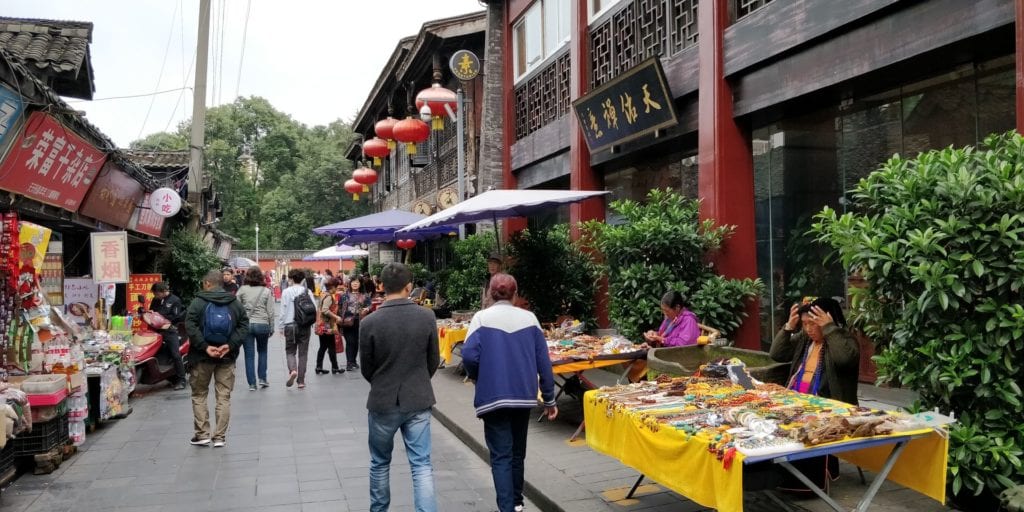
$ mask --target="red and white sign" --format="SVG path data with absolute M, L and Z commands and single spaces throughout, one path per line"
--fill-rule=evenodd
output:
M 159 215 L 151 208 L 136 208 L 129 225 L 129 229 L 141 233 L 157 237 L 162 235 L 165 218 Z M 151 194 L 146 193 L 142 201 L 143 205 L 151 205 Z
M 0 185 L 3 189 L 22 194 L 33 199 L 74 212 L 78 210 L 83 199 L 96 177 L 106 158 L 105 154 L 90 144 L 49 115 L 42 112 L 34 112 L 29 117 L 21 136 L 11 148 L 0 168 Z
M 93 279 L 98 283 L 127 283 L 129 279 L 129 273 L 127 239 L 127 232 L 120 231 L 118 232 L 102 232 L 90 234 L 92 255 Z
M 148 309 L 154 297 L 151 288 L 153 284 L 162 281 L 162 274 L 131 274 L 128 285 L 127 298 L 127 309 L 133 316 L 132 328 L 133 332 L 138 331 L 142 325 L 142 318 L 137 313 L 138 308 Z
M 165 187 L 155 190 L 152 194 L 150 200 L 150 206 L 154 212 L 162 217 L 171 217 L 178 213 L 181 208 L 181 198 L 176 191 L 170 188 Z

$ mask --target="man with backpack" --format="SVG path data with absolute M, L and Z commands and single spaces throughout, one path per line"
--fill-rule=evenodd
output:
M 190 304 L 186 314 L 186 328 L 190 338 L 190 360 L 194 362 L 190 382 L 193 407 L 195 435 L 189 442 L 197 446 L 205 446 L 224 447 L 226 440 L 226 434 L 230 417 L 230 398 L 234 383 L 234 366 L 239 349 L 247 335 L 249 322 L 244 308 L 231 293 L 224 291 L 221 272 L 213 270 L 205 275 L 202 282 L 202 290 Z M 216 397 L 216 430 L 211 434 L 207 400 L 211 381 L 213 379 Z
M 292 269 L 288 274 L 290 286 L 282 292 L 278 325 L 282 326 L 285 338 L 286 359 L 289 372 L 289 376 L 285 386 L 290 387 L 297 382 L 300 389 L 305 388 L 305 377 L 311 328 L 316 321 L 317 310 L 312 291 L 305 287 L 306 275 L 302 270 Z

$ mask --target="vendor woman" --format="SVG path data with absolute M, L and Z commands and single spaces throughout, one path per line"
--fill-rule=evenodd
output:
M 770 350 L 770 355 L 773 360 L 781 362 L 792 362 L 787 387 L 800 392 L 838 400 L 857 405 L 857 387 L 860 357 L 858 343 L 846 328 L 846 320 L 837 301 L 829 298 L 805 299 L 805 301 L 792 305 L 788 321 L 775 337 Z
M 697 316 L 688 309 L 689 305 L 681 293 L 674 291 L 670 291 L 661 298 L 660 307 L 664 317 L 663 321 L 657 331 L 649 331 L 644 334 L 646 341 L 655 346 L 684 346 L 695 345 L 700 334 Z

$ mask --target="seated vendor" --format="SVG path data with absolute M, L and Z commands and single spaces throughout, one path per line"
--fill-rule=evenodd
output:
M 770 350 L 771 359 L 780 362 L 792 362 L 789 379 L 787 387 L 797 391 L 857 405 L 857 386 L 860 360 L 858 343 L 846 328 L 846 320 L 837 301 L 830 298 L 808 299 L 791 307 L 788 321 L 775 337 Z
M 680 292 L 670 291 L 661 298 L 660 307 L 664 315 L 664 319 L 657 331 L 649 331 L 644 334 L 646 341 L 653 346 L 684 346 L 695 345 L 700 334 L 697 316 L 688 309 L 689 304 Z

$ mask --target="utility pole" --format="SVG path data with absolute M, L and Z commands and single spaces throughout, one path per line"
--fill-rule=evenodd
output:
M 458 201 L 461 202 L 465 200 L 466 188 L 465 178 L 466 170 L 465 154 L 464 113 L 465 102 L 464 93 L 460 82 L 457 92 L 457 109 L 456 113 L 457 137 L 457 185 Z M 465 224 L 459 224 L 459 240 L 465 240 Z
M 188 179 L 189 202 L 198 207 L 201 217 L 203 209 L 200 203 L 202 197 L 203 181 L 203 165 L 205 137 L 205 125 L 207 82 L 207 66 L 209 46 L 210 0 L 200 0 L 198 28 L 193 105 L 193 112 L 191 124 L 190 151 L 190 159 Z

